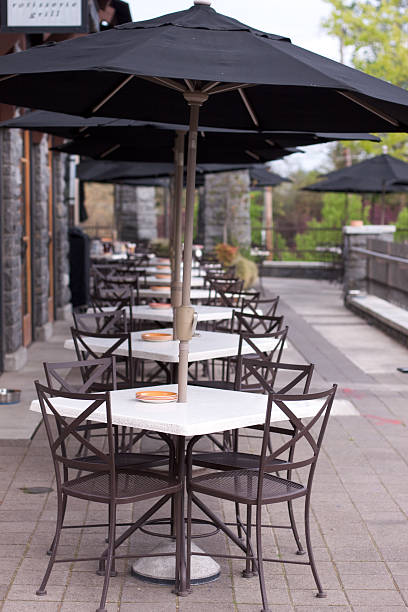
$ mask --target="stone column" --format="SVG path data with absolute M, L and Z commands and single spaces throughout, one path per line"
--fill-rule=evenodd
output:
M 21 284 L 22 262 L 21 187 L 21 178 L 20 161 L 22 153 L 22 139 L 20 130 L 10 130 L 4 129 L 2 133 L 1 167 L 2 171 L 1 204 L 1 212 L 3 216 L 3 249 L 4 287 L 3 296 L 5 329 L 1 331 L 5 336 L 5 348 L 4 367 L 6 371 L 13 371 L 23 367 L 27 359 L 27 350 L 22 345 L 22 288 Z
M 205 201 L 204 224 L 205 228 L 204 245 L 207 250 L 211 250 L 218 242 L 225 242 L 245 248 L 249 247 L 251 242 L 250 199 L 250 179 L 248 170 L 211 174 L 207 174 L 205 178 Z
M 54 200 L 54 231 L 55 267 L 55 293 L 56 315 L 57 320 L 70 320 L 71 311 L 69 281 L 69 242 L 68 238 L 69 216 L 69 184 L 67 178 L 69 177 L 68 162 L 68 156 L 64 154 L 54 154 L 53 159 L 53 178 Z
M 39 144 L 33 144 L 31 160 L 32 164 L 33 188 L 31 201 L 33 230 L 33 291 L 35 336 L 36 340 L 45 341 L 51 337 L 53 327 L 49 319 L 48 307 L 49 287 L 49 255 L 48 251 L 49 237 L 49 221 L 48 217 L 49 197 L 49 186 L 50 176 L 48 164 L 48 145 L 47 138 L 44 134 Z
M 387 241 L 392 241 L 394 233 L 396 230 L 396 225 L 364 225 L 362 226 L 347 226 L 343 227 L 344 244 L 344 272 L 343 289 L 346 296 L 351 292 L 365 292 L 367 289 L 367 258 L 361 253 L 352 251 L 353 247 L 367 248 L 367 241 L 371 238 L 375 238 Z
M 136 187 L 129 185 L 115 185 L 115 215 L 118 231 L 118 238 L 123 241 L 136 242 L 143 240 L 151 241 L 157 239 L 157 219 L 155 193 L 155 187 Z

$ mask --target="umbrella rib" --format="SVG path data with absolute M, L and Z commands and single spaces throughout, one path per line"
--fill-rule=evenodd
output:
M 239 87 L 238 91 L 251 118 L 256 127 L 259 127 L 259 122 L 253 109 L 244 91 L 240 88 Z
M 222 82 L 218 81 L 216 82 L 212 82 L 206 85 L 201 91 L 204 93 L 211 93 L 209 92 L 221 83 Z
M 188 89 L 176 81 L 168 78 L 160 77 L 151 77 L 142 75 L 138 75 L 139 78 L 161 85 L 162 85 L 179 92 L 184 93 L 188 91 Z
M 112 97 L 116 95 L 116 93 L 122 89 L 129 81 L 133 79 L 135 75 L 129 75 L 116 87 L 106 96 L 94 107 L 93 107 L 91 112 L 94 113 L 96 112 L 109 101 Z
M 122 145 L 118 144 L 111 147 L 105 151 L 100 155 L 100 159 L 103 159 L 108 155 L 116 150 L 118 150 L 121 146 Z
M 224 93 L 230 91 L 238 90 L 243 88 L 255 86 L 253 84 L 243 83 L 229 83 L 215 87 L 218 83 L 214 83 L 214 90 L 213 88 L 211 92 L 209 89 L 203 89 L 202 91 L 211 95 L 220 93 Z
M 398 127 L 400 126 L 400 122 L 391 118 L 388 114 L 382 112 L 374 108 L 369 104 L 360 100 L 357 95 L 353 94 L 354 93 L 338 90 L 336 90 L 339 94 L 354 102 L 375 115 L 383 119 L 392 125 Z
M 184 81 L 186 84 L 190 92 L 194 91 L 194 88 L 190 80 L 188 79 L 184 79 Z
M 249 150 L 245 150 L 245 153 L 249 156 L 258 161 L 260 161 L 260 156 L 259 156 L 256 154 Z
M 8 75 L 0 78 L 0 82 L 2 82 L 8 80 L 17 76 L 19 75 L 17 74 L 10 74 L 12 75 Z

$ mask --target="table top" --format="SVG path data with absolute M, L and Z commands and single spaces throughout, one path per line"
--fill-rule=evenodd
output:
M 150 275 L 145 278 L 147 284 L 152 285 L 160 285 L 171 286 L 171 278 L 164 279 L 160 279 L 153 275 Z M 196 276 L 192 276 L 190 284 L 191 287 L 203 287 L 205 280 L 203 277 Z M 164 274 L 159 269 L 158 274 Z M 208 296 L 208 290 L 207 293 Z M 165 274 L 169 273 L 164 273 Z
M 186 403 L 173 402 L 156 404 L 146 403 L 136 400 L 135 394 L 140 389 L 130 389 L 111 392 L 111 407 L 113 424 L 155 431 L 182 436 L 202 435 L 224 430 L 250 426 L 264 423 L 267 403 L 267 395 L 189 386 Z M 54 400 L 55 407 L 60 410 L 62 415 L 68 417 L 76 417 L 89 405 L 89 401 L 60 398 Z M 309 400 L 297 403 L 296 413 L 299 418 L 312 417 L 321 406 L 321 400 Z M 288 419 L 277 406 L 273 406 L 271 422 L 280 422 Z M 103 406 L 92 414 L 92 421 L 106 422 L 105 408 Z M 146 387 L 146 389 L 177 391 L 177 385 L 162 385 L 154 387 Z M 40 408 L 38 400 L 34 400 L 29 409 L 39 412 Z
M 233 356 L 238 354 L 239 342 L 239 334 L 222 333 L 200 330 L 197 335 L 192 338 L 189 344 L 189 350 L 188 361 L 192 362 L 216 358 Z M 179 340 L 173 340 L 162 342 L 153 342 L 142 340 L 141 333 L 158 333 L 157 329 L 140 332 L 132 332 L 132 355 L 136 358 L 173 363 L 179 363 Z M 97 353 L 106 351 L 115 341 L 103 338 L 88 338 L 87 343 L 90 348 Z M 277 344 L 277 339 L 265 337 L 257 340 L 257 345 L 262 351 L 272 350 Z M 114 354 L 120 356 L 127 356 L 127 346 L 124 345 L 115 350 Z M 73 339 L 67 339 L 64 344 L 64 349 L 75 350 Z M 248 344 L 243 350 L 244 354 L 251 354 L 255 351 Z M 159 329 L 160 333 L 173 333 L 173 328 Z
M 132 315 L 134 319 L 147 320 L 171 323 L 173 322 L 173 309 L 154 309 L 147 305 L 132 306 Z M 218 321 L 232 319 L 233 308 L 217 306 L 211 306 L 197 305 L 193 308 L 197 314 L 197 319 L 199 322 L 210 321 Z M 116 311 L 116 308 L 112 307 L 104 307 L 103 311 L 108 312 L 112 312 Z M 123 307 L 128 317 L 130 316 L 130 307 Z M 89 307 L 88 312 L 93 313 L 93 309 Z
M 170 288 L 164 286 L 162 290 L 140 289 L 139 292 L 140 297 L 147 298 L 159 298 L 168 299 L 171 297 Z M 209 295 L 209 289 L 192 288 L 190 294 L 190 300 L 204 300 L 208 299 Z

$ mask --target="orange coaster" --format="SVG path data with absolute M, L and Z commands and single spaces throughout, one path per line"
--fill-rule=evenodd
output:
M 141 337 L 142 337 L 143 340 L 153 342 L 158 342 L 169 341 L 173 339 L 173 338 L 172 334 L 166 333 L 159 333 L 153 332 L 151 333 L 142 333 Z
M 155 278 L 160 279 L 171 279 L 171 275 L 167 274 L 157 274 L 156 273 Z
M 159 269 L 163 270 L 167 272 L 169 272 L 172 270 L 166 265 L 157 265 L 157 269 Z
M 165 303 L 155 302 L 151 302 L 153 303 L 149 303 L 149 307 L 153 309 L 163 310 L 170 309 L 171 309 L 171 304 Z
M 168 292 L 169 291 L 168 287 L 158 286 L 151 286 L 150 289 L 154 291 Z
M 168 391 L 150 390 L 136 392 L 136 399 L 144 402 L 153 403 L 164 403 L 173 402 L 177 400 L 177 393 Z
M 161 258 L 156 261 L 161 264 L 165 264 L 169 265 L 170 263 L 170 259 L 162 258 Z

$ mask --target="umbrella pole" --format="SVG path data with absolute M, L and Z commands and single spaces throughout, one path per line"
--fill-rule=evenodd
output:
M 187 178 L 186 189 L 186 205 L 183 262 L 182 305 L 176 308 L 176 331 L 179 342 L 178 398 L 179 402 L 185 403 L 187 399 L 188 359 L 189 342 L 192 336 L 195 314 L 190 301 L 190 293 L 192 262 L 193 229 L 194 215 L 195 187 L 195 179 L 197 159 L 197 137 L 199 118 L 199 110 L 201 106 L 208 98 L 207 94 L 200 92 L 187 92 L 183 95 L 190 108 L 190 118 L 188 140 Z
M 175 141 L 175 170 L 174 187 L 173 220 L 172 249 L 173 252 L 172 271 L 171 303 L 173 308 L 173 339 L 177 338 L 175 319 L 175 309 L 181 306 L 182 300 L 181 267 L 182 245 L 182 203 L 184 172 L 185 131 L 177 131 Z

